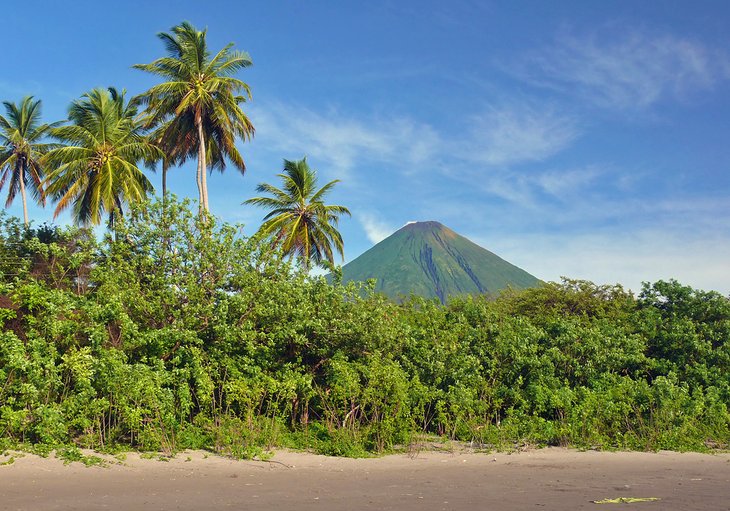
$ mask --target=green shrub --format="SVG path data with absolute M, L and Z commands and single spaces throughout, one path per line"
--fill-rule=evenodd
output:
M 31 445 L 40 452 L 64 444 L 64 458 L 79 458 L 74 446 L 116 451 L 120 446 L 171 453 L 186 448 L 204 448 L 237 457 L 263 457 L 274 446 L 283 445 L 330 454 L 358 456 L 401 448 L 434 434 L 484 448 L 530 445 L 570 445 L 611 449 L 704 449 L 708 446 L 727 447 L 730 436 L 730 300 L 716 293 L 695 290 L 673 281 L 647 284 L 638 298 L 620 288 L 570 280 L 494 297 L 467 297 L 446 304 L 415 298 L 398 305 L 375 293 L 371 284 L 329 284 L 324 277 L 310 277 L 235 227 L 192 213 L 188 205 L 172 199 L 132 210 L 103 241 L 78 228 L 25 230 L 18 221 L 0 216 L 0 439 L 4 445 Z

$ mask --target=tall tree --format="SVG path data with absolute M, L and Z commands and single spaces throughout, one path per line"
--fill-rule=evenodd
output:
M 269 194 L 269 197 L 256 197 L 246 200 L 243 204 L 252 204 L 269 210 L 258 232 L 260 236 L 272 237 L 274 246 L 280 246 L 285 255 L 297 257 L 305 269 L 309 269 L 312 264 L 321 265 L 324 260 L 334 263 L 333 248 L 344 258 L 344 249 L 342 237 L 337 229 L 339 217 L 344 214 L 351 216 L 349 211 L 345 206 L 324 204 L 323 199 L 340 180 L 333 180 L 318 189 L 316 171 L 309 168 L 305 158 L 299 161 L 284 160 L 284 172 L 277 175 L 283 182 L 283 188 L 278 188 L 269 184 L 263 183 L 257 186 L 257 192 Z
M 201 211 L 209 211 L 207 180 L 208 165 L 224 170 L 226 158 L 243 173 L 246 169 L 244 161 L 235 144 L 237 137 L 247 141 L 254 133 L 254 127 L 239 105 L 251 97 L 249 85 L 232 76 L 237 72 L 252 65 L 248 53 L 232 50 L 233 43 L 229 43 L 212 58 L 207 46 L 206 30 L 200 31 L 187 22 L 171 28 L 171 33 L 157 34 L 166 47 L 167 55 L 148 64 L 136 64 L 135 68 L 158 75 L 167 81 L 153 87 L 139 97 L 147 106 L 146 126 L 159 129 L 160 137 L 176 147 L 175 156 L 167 162 L 180 164 L 193 154 L 197 155 L 197 170 L 196 177 Z M 162 147 L 169 150 L 168 146 L 163 142 Z
M 44 159 L 50 169 L 47 178 L 47 193 L 58 201 L 54 216 L 72 205 L 75 221 L 80 224 L 99 224 L 105 214 L 109 214 L 109 224 L 113 225 L 115 217 L 122 214 L 124 204 L 144 200 L 153 187 L 138 166 L 140 162 L 161 159 L 162 152 L 145 137 L 142 127 L 136 122 L 137 106 L 136 101 L 125 102 L 125 92 L 111 88 L 92 90 L 73 102 L 69 110 L 69 120 L 71 124 L 53 129 L 51 134 L 62 142 L 62 146 L 49 152 Z
M 149 139 L 161 150 L 162 154 L 158 160 L 161 164 L 162 180 L 162 194 L 163 202 L 166 198 L 167 192 L 167 173 L 170 167 L 184 163 L 191 148 L 194 144 L 190 136 L 194 131 L 183 132 L 169 128 L 168 123 L 159 127 L 148 135 Z M 146 162 L 151 166 L 158 162 Z
M 0 115 L 0 191 L 9 179 L 6 207 L 11 205 L 18 191 L 20 191 L 22 201 L 25 227 L 30 226 L 27 207 L 26 190 L 29 190 L 35 200 L 40 204 L 45 206 L 45 193 L 42 187 L 44 172 L 41 162 L 42 156 L 57 145 L 41 142 L 48 134 L 51 129 L 61 123 L 41 124 L 41 101 L 28 96 L 21 101 L 20 106 L 10 102 L 3 102 L 6 112 L 5 116 Z

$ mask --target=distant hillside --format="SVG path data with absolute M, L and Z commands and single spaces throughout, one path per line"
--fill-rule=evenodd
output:
M 537 278 L 456 233 L 438 222 L 428 221 L 408 224 L 343 267 L 343 282 L 377 279 L 376 290 L 393 298 L 414 294 L 430 298 L 437 297 L 444 303 L 449 296 L 496 292 L 509 286 L 519 289 L 535 286 L 540 282 Z

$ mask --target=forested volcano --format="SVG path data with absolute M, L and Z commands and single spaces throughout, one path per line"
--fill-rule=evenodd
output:
M 343 282 L 376 279 L 376 290 L 394 298 L 413 294 L 430 298 L 437 297 L 444 303 L 449 296 L 457 295 L 493 293 L 508 287 L 523 289 L 537 285 L 540 281 L 532 275 L 483 248 L 438 222 L 427 221 L 409 223 L 343 267 Z

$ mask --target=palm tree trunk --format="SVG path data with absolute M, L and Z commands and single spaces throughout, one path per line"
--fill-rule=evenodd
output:
M 164 158 L 162 164 L 162 194 L 163 204 L 164 204 L 166 196 L 167 190 L 167 174 L 168 166 L 167 162 Z
M 169 228 L 167 216 L 167 179 L 168 163 L 167 158 L 163 158 L 162 161 L 162 225 L 164 226 L 163 243 L 163 248 L 161 258 L 161 262 L 164 268 L 166 254 L 169 250 Z
M 122 203 L 119 197 L 115 197 L 115 207 L 110 211 L 109 216 L 109 230 L 113 232 L 114 237 L 114 241 L 119 241 L 120 236 L 119 227 L 119 222 L 123 215 Z
M 23 206 L 24 220 L 24 224 L 27 229 L 29 226 L 29 222 L 27 206 L 24 179 L 25 179 L 24 170 L 23 166 L 21 164 L 20 169 L 20 175 L 19 177 L 21 196 Z
M 167 217 L 167 179 L 168 163 L 166 158 L 163 158 L 162 163 L 162 204 L 163 224 L 166 225 Z M 166 237 L 167 235 L 167 226 L 165 229 Z
M 198 150 L 198 168 L 199 188 L 200 192 L 202 209 L 207 213 L 209 209 L 207 187 L 207 173 L 205 141 L 205 138 L 202 125 L 202 118 L 199 112 L 197 112 L 195 122 L 197 127 L 199 147 Z
M 196 183 L 199 194 L 199 208 L 201 212 L 203 209 L 203 199 L 201 179 L 201 174 L 200 161 L 197 162 L 196 179 Z

